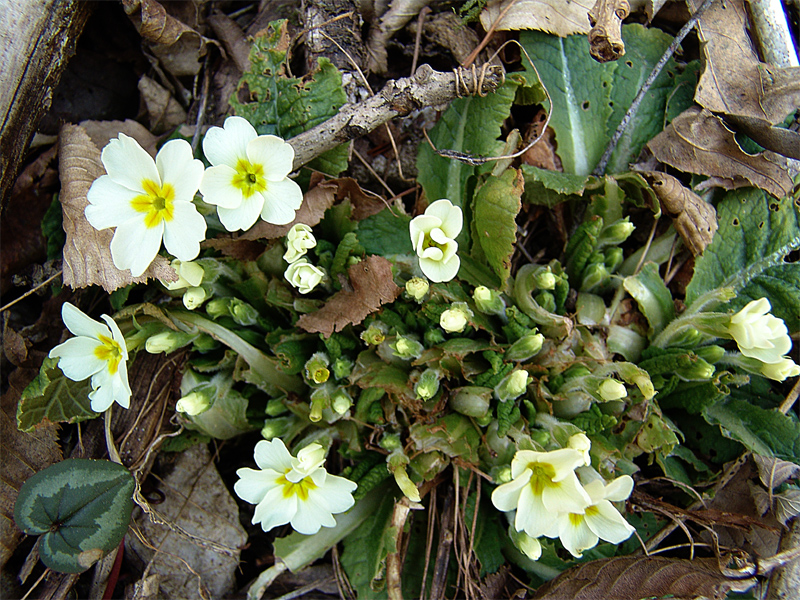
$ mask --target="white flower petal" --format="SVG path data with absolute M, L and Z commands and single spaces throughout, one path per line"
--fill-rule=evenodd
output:
M 242 204 L 243 196 L 241 189 L 233 185 L 233 179 L 236 175 L 236 171 L 231 167 L 227 165 L 220 165 L 211 167 L 205 170 L 198 189 L 203 196 L 204 201 L 210 204 L 229 209 L 236 209 Z
M 271 441 L 263 440 L 257 443 L 254 450 L 255 460 L 260 469 L 272 469 L 282 474 L 293 467 L 294 463 L 294 459 L 280 438 L 275 438 Z
M 62 319 L 66 327 L 73 335 L 90 337 L 99 340 L 99 336 L 102 335 L 109 337 L 113 335 L 110 329 L 97 321 L 93 320 L 80 310 L 69 302 L 65 302 L 62 306 Z
M 213 166 L 225 164 L 234 169 L 238 160 L 246 158 L 246 150 L 248 142 L 257 137 L 257 133 L 253 126 L 246 120 L 240 117 L 233 116 L 227 118 L 224 123 L 223 128 L 215 127 L 210 128 L 203 139 L 203 150 L 206 157 Z
M 291 521 L 292 527 L 298 532 L 305 535 L 312 535 L 317 533 L 322 526 L 329 527 L 334 527 L 336 523 L 335 519 L 330 512 L 316 502 L 310 495 L 306 501 L 298 500 L 297 505 L 297 512 Z
M 276 472 L 269 470 L 256 470 L 249 468 L 239 468 L 236 473 L 240 479 L 234 483 L 234 491 L 241 499 L 249 503 L 256 504 L 260 503 L 268 492 L 271 489 L 279 486 L 276 481 L 278 477 Z
M 104 175 L 94 181 L 87 194 L 87 198 L 90 204 L 85 208 L 85 215 L 90 224 L 97 230 L 101 230 L 118 225 L 133 218 L 140 218 L 140 214 L 132 208 L 131 201 L 142 193 L 131 190 L 113 181 L 108 175 Z
M 131 391 L 127 383 L 127 375 L 124 364 L 121 361 L 120 368 L 116 373 L 112 375 L 107 368 L 102 369 L 92 377 L 92 386 L 95 390 L 88 396 L 92 402 L 92 409 L 96 412 L 102 412 L 108 409 L 111 405 L 115 401 L 125 408 L 129 407 Z M 124 380 L 121 373 L 125 373 Z
M 155 258 L 161 246 L 164 226 L 163 221 L 159 222 L 155 227 L 150 228 L 145 225 L 144 221 L 139 219 L 126 222 L 117 227 L 110 246 L 114 265 L 121 270 L 130 269 L 133 276 L 138 277 L 145 271 Z
M 256 193 L 247 198 L 243 198 L 241 205 L 237 208 L 233 209 L 229 209 L 219 206 L 218 211 L 219 219 L 228 231 L 247 230 L 257 221 L 264 205 L 264 200 L 261 194 Z
M 200 242 L 205 239 L 206 229 L 206 221 L 191 202 L 175 202 L 174 207 L 173 220 L 164 223 L 164 245 L 171 254 L 183 261 L 190 261 L 197 257 L 200 251 Z
M 545 507 L 540 496 L 533 493 L 530 486 L 525 486 L 520 494 L 515 521 L 515 526 L 518 531 L 522 530 L 531 537 L 538 537 L 544 535 L 549 536 L 553 534 L 553 530 L 554 516 L 558 511 L 548 511 Z
M 252 164 L 258 164 L 262 165 L 265 178 L 271 182 L 282 181 L 291 172 L 295 153 L 292 146 L 279 137 L 271 135 L 262 135 L 250 141 L 247 145 L 246 153 L 249 160 Z
M 129 189 L 141 193 L 145 192 L 142 186 L 143 180 L 149 180 L 160 184 L 160 178 L 153 158 L 132 138 L 120 132 L 119 138 L 110 140 L 101 153 L 101 159 L 108 175 L 116 182 Z
M 611 543 L 617 544 L 629 538 L 632 534 L 634 529 L 611 504 L 608 500 L 602 500 L 594 506 L 587 510 L 585 518 L 588 527 L 600 538 Z
M 542 492 L 542 500 L 546 508 L 552 512 L 567 512 L 582 513 L 586 507 L 590 505 L 591 499 L 580 484 L 574 472 L 559 482 L 550 484 L 545 486 Z
M 448 238 L 455 239 L 461 231 L 463 224 L 463 215 L 461 209 L 453 205 L 448 199 L 442 199 L 435 202 L 428 206 L 425 212 L 426 215 L 434 216 L 440 220 L 441 224 L 441 228 Z
M 176 201 L 189 202 L 194 198 L 205 170 L 202 161 L 194 159 L 191 146 L 186 140 L 176 139 L 168 142 L 161 148 L 156 157 L 156 164 L 163 183 L 169 183 L 175 188 Z
M 553 481 L 557 482 L 567 478 L 573 479 L 576 485 L 579 485 L 574 474 L 574 469 L 584 464 L 584 459 L 582 453 L 572 448 L 565 448 L 554 451 L 546 452 L 546 458 L 541 461 L 550 464 L 555 470 L 555 474 L 553 477 Z
M 450 281 L 456 276 L 460 267 L 460 259 L 456 254 L 446 263 L 425 258 L 419 258 L 420 266 L 423 273 L 432 281 L 437 283 Z
M 103 345 L 100 341 L 86 337 L 74 337 L 53 348 L 48 355 L 52 358 L 59 358 L 59 367 L 66 377 L 74 381 L 81 381 L 106 368 L 106 361 L 99 359 L 95 354 L 95 349 Z
M 109 316 L 104 314 L 100 316 L 106 323 L 111 333 L 112 339 L 119 344 L 122 355 L 124 361 L 127 361 L 128 355 L 124 336 L 115 321 Z
M 516 509 L 519 502 L 521 491 L 529 482 L 531 473 L 530 470 L 526 470 L 523 475 L 499 486 L 493 492 L 491 498 L 492 502 L 497 509 L 501 511 L 506 512 Z
M 88 395 L 90 402 L 91 409 L 97 413 L 104 413 L 113 404 L 115 400 L 112 387 L 109 385 L 101 385 L 98 383 L 96 388 Z M 95 386 L 95 382 L 93 377 L 92 385 Z
M 325 504 L 332 514 L 338 514 L 349 510 L 355 503 L 352 494 L 358 487 L 355 483 L 345 478 L 328 474 L 323 486 L 309 494 L 310 497 L 320 495 L 324 498 Z
M 631 493 L 634 485 L 633 479 L 627 475 L 621 475 L 605 486 L 603 494 L 605 499 L 616 502 L 627 500 Z
M 278 526 L 284 525 L 294 519 L 298 511 L 298 500 L 297 496 L 284 497 L 282 487 L 271 488 L 264 498 L 257 506 L 253 516 L 252 523 L 260 523 L 263 530 L 268 531 Z
M 298 184 L 289 178 L 278 181 L 271 181 L 267 183 L 267 188 L 262 193 L 264 203 L 261 213 L 261 218 L 267 222 L 278 225 L 288 224 L 295 219 L 295 211 L 300 208 L 303 201 L 302 191 Z
M 598 536 L 590 529 L 582 515 L 577 520 L 577 522 L 573 522 L 569 514 L 565 514 L 559 520 L 560 525 L 559 538 L 566 549 L 576 558 L 581 558 L 584 551 L 593 547 L 598 543 Z

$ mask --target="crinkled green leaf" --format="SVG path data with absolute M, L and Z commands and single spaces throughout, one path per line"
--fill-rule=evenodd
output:
M 537 31 L 521 31 L 520 42 L 529 54 L 552 100 L 550 126 L 555 130 L 558 150 L 565 172 L 581 175 L 588 175 L 598 163 L 608 141 L 607 124 L 611 117 L 610 94 L 616 62 L 601 64 L 593 60 L 587 51 L 587 41 L 585 36 L 575 35 L 562 38 Z M 526 60 L 526 69 L 531 70 Z
M 409 254 L 413 253 L 409 229 L 409 223 L 411 218 L 406 215 L 398 214 L 387 208 L 380 212 L 359 222 L 357 232 L 358 240 L 368 254 L 376 254 L 382 256 L 389 256 L 397 254 Z
M 490 177 L 476 192 L 474 203 L 474 223 L 476 230 L 476 237 L 473 241 L 473 245 L 480 244 L 488 264 L 502 283 L 510 276 L 512 256 L 515 250 L 516 240 L 516 217 L 522 207 L 520 199 L 523 189 L 523 180 L 520 172 L 514 169 L 508 169 L 499 177 Z
M 797 419 L 774 410 L 765 409 L 739 398 L 727 398 L 722 401 L 706 407 L 703 411 L 703 415 L 708 423 L 722 426 L 723 435 L 740 442 L 750 451 L 766 456 L 772 456 L 800 463 L 800 424 Z
M 236 114 L 245 118 L 252 123 L 260 134 L 272 134 L 289 139 L 335 116 L 347 99 L 342 87 L 341 74 L 327 58 L 319 58 L 315 70 L 303 79 L 288 76 L 285 62 L 289 42 L 285 20 L 270 23 L 265 30 L 256 36 L 251 47 L 249 71 L 243 74 L 237 93 L 231 99 L 231 104 Z M 309 165 L 331 175 L 337 175 L 347 168 L 347 149 L 343 145 L 324 154 Z M 249 101 L 241 102 L 240 98 L 249 96 Z
M 344 541 L 344 549 L 341 556 L 341 563 L 359 599 L 375 599 L 385 597 L 384 587 L 385 559 L 387 554 L 395 548 L 388 543 L 393 539 L 390 522 L 395 500 L 393 495 L 385 494 L 374 512 L 351 534 Z
M 38 472 L 25 482 L 19 492 L 14 511 L 14 519 L 20 529 L 29 534 L 42 534 L 39 550 L 43 563 L 51 569 L 65 573 L 81 573 L 119 544 L 127 530 L 133 506 L 134 479 L 127 469 L 121 465 L 104 460 L 68 459 Z
M 641 311 L 647 319 L 650 326 L 650 335 L 656 335 L 675 317 L 675 313 L 672 295 L 660 275 L 658 265 L 648 261 L 637 275 L 625 278 L 623 282 L 624 288 L 637 302 Z
M 472 96 L 458 99 L 452 102 L 429 135 L 438 150 L 452 150 L 476 156 L 491 156 L 496 150 L 501 126 L 508 116 L 518 83 L 509 79 L 497 91 L 484 97 Z M 475 173 L 475 167 L 460 161 L 438 156 L 427 143 L 421 143 L 417 157 L 418 181 L 422 186 L 429 201 L 447 198 L 455 205 L 463 208 L 466 203 L 466 190 L 468 178 Z
M 470 419 L 459 414 L 452 414 L 437 420 L 433 425 L 417 422 L 410 427 L 410 438 L 414 440 L 416 449 L 423 452 L 434 450 L 438 450 L 451 457 L 460 457 L 470 462 L 478 462 L 478 449 L 481 443 L 480 434 Z
M 29 432 L 41 424 L 62 422 L 75 423 L 98 417 L 97 413 L 91 410 L 88 394 L 91 390 L 90 379 L 78 382 L 68 379 L 58 367 L 58 358 L 47 358 L 42 365 L 39 375 L 23 390 L 17 409 L 17 423 L 20 430 Z
M 570 173 L 565 173 L 543 169 L 529 165 L 523 164 L 521 168 L 525 181 L 523 198 L 526 203 L 545 206 L 551 208 L 558 204 L 571 199 L 576 199 L 582 195 L 591 177 L 583 175 L 577 175 Z
M 771 302 L 773 314 L 785 320 L 790 331 L 800 330 L 800 263 L 783 261 L 786 255 L 800 247 L 800 208 L 798 202 L 789 197 L 778 200 L 753 187 L 731 191 L 717 207 L 719 227 L 713 241 L 696 261 L 694 274 L 686 292 L 686 303 L 689 307 L 706 293 L 722 287 L 732 287 L 738 294 L 726 307 L 736 311 L 752 300 L 765 297 Z
M 495 273 L 483 262 L 478 261 L 467 255 L 460 256 L 461 264 L 458 274 L 459 279 L 475 287 L 483 285 L 492 289 L 499 289 L 501 286 L 501 282 Z

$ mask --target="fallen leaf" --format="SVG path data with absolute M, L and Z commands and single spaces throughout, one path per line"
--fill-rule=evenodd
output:
M 598 0 L 589 12 L 588 17 L 592 27 L 588 36 L 591 57 L 602 63 L 616 60 L 625 54 L 625 47 L 621 34 L 622 21 L 629 16 L 630 6 L 627 0 Z
M 717 558 L 702 558 L 691 560 L 652 556 L 648 557 L 620 557 L 591 561 L 567 570 L 553 580 L 540 587 L 532 597 L 535 600 L 601 600 L 640 600 L 644 598 L 674 598 L 698 600 L 710 598 L 724 599 L 729 591 L 745 591 L 755 585 L 756 579 L 729 579 L 722 572 Z
M 648 147 L 659 161 L 686 172 L 706 175 L 713 178 L 697 189 L 714 185 L 732 189 L 750 185 L 761 188 L 778 198 L 783 197 L 791 191 L 793 183 L 787 172 L 784 158 L 770 151 L 764 151 L 755 155 L 746 154 L 737 143 L 733 132 L 729 130 L 721 119 L 705 109 L 692 107 L 675 118 L 665 130 L 648 143 Z
M 756 118 L 733 115 L 724 115 L 725 122 L 738 131 L 745 134 L 762 147 L 787 157 L 800 160 L 800 134 L 796 131 L 782 127 L 774 126 L 767 122 Z
M 268 248 L 261 242 L 229 237 L 219 237 L 201 242 L 201 248 L 205 248 L 209 247 L 220 251 L 224 256 L 228 256 L 244 262 L 248 262 L 256 260 Z
M 343 288 L 332 297 L 317 311 L 303 315 L 298 320 L 297 325 L 306 331 L 312 333 L 322 333 L 328 338 L 334 331 L 340 331 L 350 324 L 358 324 L 371 313 L 379 309 L 381 305 L 394 301 L 403 290 L 393 282 L 391 263 L 382 257 L 372 255 L 349 268 L 348 272 L 352 289 Z
M 146 106 L 151 130 L 155 132 L 164 132 L 175 128 L 187 121 L 187 113 L 170 92 L 152 79 L 143 74 L 138 83 L 138 88 Z
M 424 39 L 450 51 L 457 63 L 463 64 L 472 51 L 480 42 L 480 38 L 474 30 L 464 26 L 460 18 L 453 12 L 442 12 L 437 14 L 429 15 L 424 22 Z M 418 21 L 410 23 L 408 28 L 410 35 L 416 35 Z
M 241 73 L 249 70 L 250 66 L 249 53 L 250 55 L 250 44 L 239 26 L 222 12 L 216 10 L 206 18 L 217 36 L 222 43 L 226 51 L 228 56 L 233 62 Z
M 787 522 L 791 519 L 800 515 L 800 489 L 792 488 L 778 494 L 774 496 L 776 505 L 775 510 L 775 514 L 776 518 L 782 525 L 787 526 Z
M 594 0 L 576 0 L 566 3 L 561 0 L 518 0 L 495 26 L 495 30 L 507 30 L 530 29 L 540 30 L 563 37 L 574 34 L 587 34 L 590 29 L 588 14 L 594 4 Z M 514 0 L 503 0 L 489 3 L 480 15 L 480 22 L 487 31 L 495 24 L 500 16 Z
M 136 519 L 137 524 L 153 548 L 145 546 L 136 536 L 129 534 L 126 538 L 126 545 L 147 564 L 146 573 L 159 576 L 160 597 L 173 598 L 224 597 L 234 589 L 240 549 L 245 543 L 247 536 L 239 521 L 239 509 L 221 479 L 205 445 L 195 445 L 180 454 L 172 471 L 161 483 L 160 489 L 164 494 L 164 501 L 154 507 L 168 524 L 157 524 L 141 513 Z M 175 527 L 179 527 L 191 537 L 179 534 Z
M 700 255 L 711 242 L 718 227 L 716 211 L 713 205 L 704 201 L 701 197 L 681 184 L 679 180 L 669 174 L 651 171 L 642 173 L 656 194 L 664 211 L 673 218 L 674 225 L 683 240 L 694 256 Z
M 132 283 L 142 283 L 152 278 L 168 281 L 177 281 L 177 275 L 164 257 L 158 256 L 141 276 L 133 278 L 130 271 L 121 271 L 114 266 L 110 248 L 113 231 L 109 229 L 99 231 L 93 228 L 85 218 L 84 211 L 88 203 L 86 196 L 94 180 L 106 173 L 100 159 L 100 152 L 83 126 L 67 124 L 61 130 L 59 138 L 59 168 L 62 190 L 59 199 L 62 205 L 64 230 L 67 236 L 63 251 L 63 283 L 75 289 L 99 284 L 108 293 Z
M 800 473 L 800 466 L 788 461 L 776 458 L 754 454 L 753 458 L 758 470 L 759 478 L 766 488 L 772 490 L 784 483 L 789 479 L 797 478 Z

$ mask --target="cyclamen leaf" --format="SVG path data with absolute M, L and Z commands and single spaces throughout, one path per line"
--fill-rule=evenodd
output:
M 24 389 L 17 408 L 17 423 L 20 430 L 29 432 L 44 424 L 51 423 L 75 423 L 95 418 L 99 415 L 91 410 L 88 394 L 91 390 L 90 379 L 78 382 L 68 379 L 58 367 L 58 358 L 47 358 L 42 365 L 39 375 Z
M 790 331 L 798 331 L 800 325 L 800 262 L 786 263 L 784 257 L 800 246 L 800 208 L 790 195 L 778 201 L 753 187 L 729 192 L 717 207 L 719 229 L 712 242 L 697 260 L 693 277 L 686 290 L 686 304 L 690 307 L 705 294 L 723 287 L 732 287 L 738 293 L 736 298 L 723 308 L 738 310 L 751 300 L 766 297 L 772 305 L 772 314 L 784 320 Z
M 109 461 L 78 459 L 68 459 L 36 473 L 22 486 L 15 506 L 14 519 L 18 526 L 28 534 L 42 534 L 39 547 L 41 559 L 46 566 L 62 573 L 81 573 L 119 544 L 127 530 L 133 506 L 134 479 L 125 467 Z

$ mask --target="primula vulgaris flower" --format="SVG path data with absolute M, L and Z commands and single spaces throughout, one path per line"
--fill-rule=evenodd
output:
M 89 395 L 92 410 L 99 413 L 108 409 L 115 401 L 125 408 L 129 408 L 131 392 L 128 380 L 126 363 L 128 355 L 124 338 L 118 326 L 109 315 L 101 315 L 106 325 L 92 319 L 70 303 L 63 303 L 62 308 L 62 318 L 68 330 L 76 336 L 53 348 L 48 355 L 52 358 L 59 358 L 59 367 L 68 378 L 74 381 L 81 381 L 91 376 L 91 383 L 93 390 Z
M 203 267 L 194 262 L 184 262 L 177 259 L 171 261 L 170 266 L 178 273 L 179 277 L 178 281 L 172 282 L 167 282 L 164 284 L 167 289 L 173 291 L 186 289 L 182 298 L 183 302 L 187 309 L 193 310 L 200 306 L 205 300 L 207 295 L 205 290 L 200 286 L 205 274 Z
M 768 313 L 772 307 L 766 297 L 750 302 L 740 311 L 731 317 L 728 331 L 736 342 L 742 354 L 769 364 L 779 363 L 784 359 L 784 355 L 791 349 L 792 343 L 784 321 Z
M 468 324 L 470 319 L 474 316 L 466 303 L 462 302 L 454 302 L 449 309 L 442 312 L 440 316 L 440 325 L 447 333 L 461 333 Z
M 781 360 L 775 363 L 763 363 L 761 369 L 761 373 L 766 377 L 778 381 L 784 381 L 786 378 L 800 375 L 800 367 L 789 358 L 783 357 Z
M 614 379 L 609 378 L 602 381 L 598 387 L 598 391 L 603 400 L 608 401 L 618 400 L 627 397 L 627 390 L 624 384 Z
M 238 480 L 233 487 L 238 496 L 248 502 L 257 505 L 252 520 L 253 524 L 260 523 L 264 532 L 288 523 L 301 534 L 310 535 L 317 533 L 321 527 L 334 527 L 336 523 L 333 515 L 346 511 L 355 504 L 352 493 L 357 488 L 356 484 L 342 477 L 329 475 L 323 466 L 325 459 L 325 450 L 319 444 L 313 443 L 299 451 L 296 458 L 292 456 L 278 437 L 270 441 L 260 441 L 255 448 L 255 460 L 260 470 L 242 468 L 237 470 Z
M 223 127 L 210 127 L 203 140 L 204 154 L 213 166 L 205 170 L 199 189 L 206 202 L 217 206 L 220 220 L 229 231 L 248 230 L 260 217 L 265 221 L 278 225 L 289 224 L 295 217 L 295 212 L 302 203 L 303 197 L 299 186 L 287 176 L 291 171 L 294 158 L 294 149 L 281 138 L 271 135 L 258 135 L 253 126 L 245 119 L 233 116 L 226 119 Z
M 502 511 L 516 510 L 515 528 L 533 537 L 544 535 L 554 538 L 557 534 L 557 522 L 553 517 L 555 513 L 564 512 L 582 513 L 592 501 L 579 482 L 574 469 L 585 464 L 584 455 L 571 447 L 548 452 L 540 452 L 525 450 L 517 451 L 511 464 L 511 472 L 512 480 L 497 487 L 492 494 L 492 501 L 496 508 Z
M 607 484 L 599 480 L 595 480 L 585 485 L 584 489 L 591 499 L 591 503 L 583 511 L 563 513 L 558 517 L 558 536 L 566 549 L 577 558 L 581 558 L 583 551 L 594 547 L 600 539 L 616 544 L 628 539 L 634 530 L 611 503 L 611 501 L 624 501 L 630 496 L 633 486 L 633 481 L 631 477 L 624 475 Z
M 89 203 L 85 210 L 86 218 L 94 228 L 100 230 L 116 227 L 110 248 L 115 266 L 121 270 L 130 269 L 134 277 L 140 276 L 155 258 L 163 242 L 169 252 L 181 260 L 190 261 L 199 255 L 199 244 L 205 237 L 206 223 L 192 202 L 203 174 L 203 163 L 193 158 L 191 147 L 185 140 L 171 140 L 159 150 L 155 160 L 132 138 L 120 133 L 118 139 L 112 139 L 102 151 L 101 158 L 107 173 L 93 183 L 87 195 Z
M 294 287 L 302 294 L 310 293 L 321 281 L 325 275 L 324 271 L 308 262 L 306 258 L 301 258 L 288 266 L 285 272 L 285 277 L 290 283 Z
M 291 228 L 287 234 L 285 244 L 287 249 L 283 257 L 286 262 L 290 264 L 296 261 L 307 253 L 308 249 L 315 247 L 317 243 L 310 226 L 300 223 L 298 223 Z
M 457 254 L 458 245 L 455 239 L 461 231 L 463 218 L 461 209 L 446 199 L 441 199 L 429 205 L 424 214 L 413 218 L 409 225 L 412 245 L 419 258 L 420 267 L 423 272 L 432 282 L 444 282 L 452 280 L 458 272 L 460 265 L 460 260 Z

